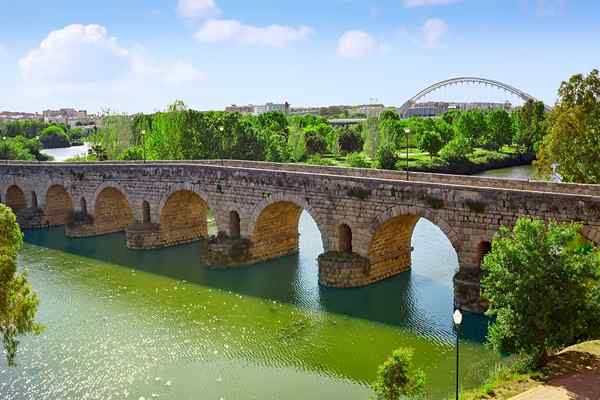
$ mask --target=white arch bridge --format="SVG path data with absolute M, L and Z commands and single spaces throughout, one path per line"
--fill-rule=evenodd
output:
M 424 97 L 433 92 L 444 87 L 462 84 L 472 84 L 488 86 L 492 86 L 510 93 L 520 98 L 524 101 L 532 100 L 537 101 L 537 99 L 529 94 L 513 86 L 494 80 L 477 77 L 456 77 L 435 83 L 424 89 L 403 104 L 398 111 L 401 116 L 405 115 L 406 111 Z M 546 111 L 550 111 L 551 107 L 545 105 Z

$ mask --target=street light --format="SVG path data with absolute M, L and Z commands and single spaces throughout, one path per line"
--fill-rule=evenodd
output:
M 409 128 L 405 128 L 404 130 L 406 138 L 406 179 L 408 182 L 409 178 L 409 149 L 408 151 L 409 145 L 409 138 L 410 130 Z
M 462 314 L 460 310 L 456 309 L 453 314 L 453 320 L 456 331 L 456 400 L 460 399 L 459 398 L 459 348 L 460 330 L 460 326 L 462 322 Z

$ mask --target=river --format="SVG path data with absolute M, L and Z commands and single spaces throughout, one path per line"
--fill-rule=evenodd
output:
M 41 151 L 43 154 L 48 155 L 53 157 L 53 161 L 61 162 L 73 157 L 85 155 L 87 154 L 89 147 L 89 143 L 84 143 L 83 145 L 77 146 L 73 146 L 65 148 L 45 149 Z
M 26 242 L 19 264 L 28 269 L 31 283 L 41 298 L 39 320 L 47 327 L 42 335 L 22 338 L 16 368 L 9 368 L 0 360 L 0 399 L 8 399 L 255 399 L 367 399 L 371 393 L 368 386 L 374 378 L 377 366 L 399 345 L 415 348 L 415 363 L 427 373 L 427 399 L 444 399 L 453 392 L 455 375 L 455 336 L 452 326 L 452 277 L 458 267 L 456 253 L 440 229 L 425 219 L 419 222 L 413 236 L 413 270 L 363 289 L 327 289 L 318 286 L 316 258 L 322 250 L 318 228 L 306 212 L 300 221 L 300 254 L 246 268 L 231 270 L 208 270 L 199 264 L 199 250 L 196 244 L 151 251 L 134 251 L 126 249 L 123 233 L 87 239 L 67 239 L 61 228 L 25 232 Z M 461 335 L 461 383 L 465 388 L 480 384 L 499 357 L 483 345 L 488 320 L 482 316 L 466 314 Z

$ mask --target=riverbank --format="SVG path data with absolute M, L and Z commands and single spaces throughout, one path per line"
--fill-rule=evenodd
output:
M 548 363 L 539 371 L 532 372 L 521 371 L 515 366 L 509 366 L 497 367 L 492 373 L 484 385 L 477 389 L 468 391 L 461 395 L 461 400 L 492 400 L 545 399 L 549 397 L 536 397 L 535 392 L 543 393 L 542 388 L 547 385 L 557 387 L 563 386 L 562 382 L 572 381 L 571 377 L 577 377 L 595 370 L 600 375 L 600 340 L 595 340 L 582 343 L 568 347 L 551 357 Z M 570 392 L 577 391 L 576 387 L 567 387 L 560 390 Z M 568 398 L 580 398 L 578 397 L 564 397 Z M 586 384 L 582 381 L 582 386 Z M 524 397 L 518 395 L 522 393 Z M 529 396 L 534 393 L 533 397 Z
M 429 166 L 408 168 L 412 171 L 461 175 L 473 175 L 492 170 L 520 166 L 531 165 L 535 159 L 535 154 L 511 154 L 494 152 L 490 152 L 482 155 L 475 154 L 467 160 L 457 161 L 451 163 L 440 160 L 436 160 Z

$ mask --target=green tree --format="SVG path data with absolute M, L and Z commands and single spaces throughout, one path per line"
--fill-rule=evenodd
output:
M 405 348 L 399 348 L 393 352 L 391 357 L 379 366 L 376 379 L 372 386 L 376 400 L 398 400 L 410 396 L 417 396 L 423 393 L 425 381 L 425 375 L 423 371 L 412 366 L 413 350 Z
M 600 274 L 600 258 L 598 250 L 587 243 L 580 234 L 581 225 L 551 222 L 547 224 L 540 220 L 525 218 L 520 218 L 512 230 L 503 226 L 493 240 L 491 251 L 483 259 L 482 297 L 489 301 L 490 307 L 486 315 L 496 318 L 488 333 L 488 341 L 499 351 L 529 355 L 536 366 L 544 364 L 550 350 L 569 345 L 582 338 L 599 334 L 597 325 L 593 327 L 594 315 L 599 309 L 597 301 Z
M 327 143 L 325 139 L 315 131 L 311 130 L 307 130 L 309 131 L 305 131 L 305 137 L 306 149 L 309 154 L 324 154 L 327 150 Z
M 380 122 L 385 121 L 396 121 L 400 120 L 400 116 L 399 115 L 395 110 L 395 109 L 388 108 L 381 112 L 379 116 L 379 120 Z
M 420 133 L 417 137 L 418 147 L 422 150 L 428 152 L 431 158 L 438 155 L 444 144 L 440 135 L 438 132 L 431 130 L 425 130 Z
M 565 181 L 596 184 L 600 183 L 600 78 L 598 70 L 593 70 L 588 76 L 578 75 L 571 77 L 569 81 L 562 83 L 559 90 L 559 100 L 549 117 L 549 130 L 539 150 L 536 166 L 541 173 L 546 175 L 550 173 L 553 164 L 557 164 L 557 169 Z
M 398 157 L 393 146 L 389 145 L 384 145 L 386 146 L 381 146 L 377 152 L 376 158 L 377 162 L 377 166 L 379 169 L 394 170 L 396 164 L 398 160 Z
M 16 337 L 30 333 L 38 334 L 42 331 L 42 327 L 34 321 L 38 306 L 38 299 L 27 280 L 26 273 L 17 273 L 17 255 L 21 247 L 23 238 L 14 214 L 7 206 L 0 204 L 0 333 L 2 337 L 8 365 L 13 367 L 19 342 Z
M 479 143 L 481 137 L 483 136 L 486 129 L 486 123 L 484 115 L 480 110 L 469 111 L 460 113 L 453 125 L 455 128 L 457 134 L 470 141 L 474 145 Z
M 296 162 L 303 160 L 306 156 L 306 146 L 304 130 L 295 124 L 294 126 L 290 127 L 290 133 L 288 139 L 288 146 L 290 154 L 291 159 Z
M 70 143 L 68 138 L 64 130 L 59 126 L 55 125 L 51 125 L 43 130 L 40 135 L 39 139 L 42 144 L 44 148 L 54 148 L 69 147 Z
M 352 129 L 345 129 L 341 134 L 338 139 L 338 144 L 341 152 L 345 154 L 348 153 L 358 152 L 362 150 L 364 143 L 363 139 L 359 133 Z
M 485 148 L 493 150 L 501 149 L 505 145 L 512 143 L 512 122 L 509 113 L 503 109 L 496 109 L 489 112 L 485 115 L 486 126 L 487 128 L 480 139 L 480 144 Z
M 462 134 L 458 134 L 440 150 L 439 155 L 441 158 L 447 161 L 457 161 L 466 160 L 473 150 L 472 143 L 469 139 L 465 138 Z
M 529 100 L 513 113 L 513 117 L 514 133 L 513 142 L 522 153 L 534 153 L 539 144 L 542 140 L 545 134 L 545 112 L 544 103 L 539 101 Z

